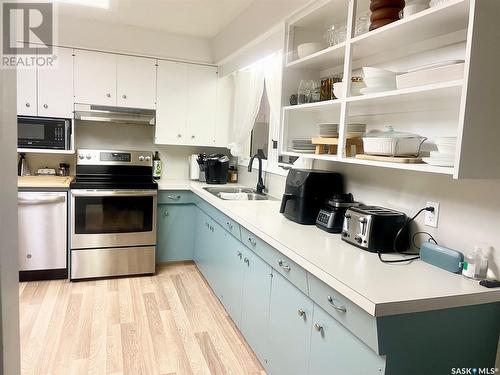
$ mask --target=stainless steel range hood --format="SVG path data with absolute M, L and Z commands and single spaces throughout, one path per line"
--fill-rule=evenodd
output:
M 112 123 L 152 125 L 155 125 L 155 118 L 156 112 L 155 110 L 134 108 L 118 107 L 97 105 L 79 104 L 75 104 L 74 116 L 75 120 L 92 121 L 107 122 Z

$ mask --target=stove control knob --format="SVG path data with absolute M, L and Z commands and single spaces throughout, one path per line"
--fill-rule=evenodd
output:
M 362 242 L 362 240 L 361 236 L 357 235 L 355 237 L 355 241 L 359 243 L 360 245 Z
M 82 160 L 86 157 L 82 154 L 79 154 L 79 159 Z
M 86 157 L 86 159 L 90 160 L 91 159 L 91 155 L 89 154 L 87 154 Z
M 150 156 L 146 156 L 145 159 L 145 161 L 149 162 L 151 159 L 151 157 Z
M 143 160 L 144 162 L 144 158 L 145 159 L 143 155 L 140 155 L 138 158 L 138 160 L 142 162 Z

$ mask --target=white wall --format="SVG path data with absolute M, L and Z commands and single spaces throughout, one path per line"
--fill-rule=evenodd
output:
M 202 152 L 209 153 L 215 153 L 217 152 L 229 154 L 228 150 L 223 148 L 155 145 L 153 142 L 154 138 L 154 126 L 119 124 L 111 124 L 99 122 L 89 122 L 77 121 L 75 125 L 76 130 L 75 135 L 77 149 L 87 148 L 96 149 L 129 150 L 153 151 L 159 150 L 163 165 L 162 179 L 183 179 L 188 178 L 188 163 L 187 159 L 189 155 Z M 46 166 L 57 168 L 60 162 L 66 162 L 70 164 L 72 173 L 74 173 L 76 159 L 75 155 L 28 154 L 27 155 L 28 164 L 32 173 L 38 169 Z
M 417 226 L 412 229 L 424 230 L 432 234 L 440 244 L 465 252 L 471 251 L 477 243 L 488 243 L 494 247 L 497 263 L 500 267 L 500 193 L 500 180 L 454 180 L 448 176 L 354 165 L 318 161 L 314 163 L 314 168 L 337 171 L 344 175 L 346 191 L 353 193 L 355 199 L 366 204 L 379 205 L 403 211 L 409 216 L 412 216 L 429 201 L 440 202 L 440 208 L 438 228 L 434 229 L 423 225 L 423 215 L 416 220 Z M 270 190 L 270 194 L 280 197 L 285 188 L 285 178 L 267 173 L 264 182 Z M 251 175 L 242 167 L 239 171 L 240 182 L 251 187 L 258 180 L 254 171 Z
M 20 374 L 19 340 L 18 267 L 17 235 L 12 235 L 17 233 L 17 210 L 16 151 L 16 80 L 15 71 L 0 70 L 0 159 L 2 163 L 2 171 L 0 179 L 0 305 L 0 374 Z
M 60 16 L 58 27 L 58 44 L 63 46 L 92 49 L 123 53 L 143 55 L 155 57 L 176 59 L 195 62 L 214 63 L 211 40 L 207 39 L 173 34 L 137 27 L 114 24 L 107 24 L 103 22 L 85 19 L 80 19 L 68 16 Z
M 216 61 L 220 61 L 226 58 L 239 49 L 258 37 L 264 32 L 272 28 L 294 12 L 305 6 L 310 1 L 304 0 L 255 0 L 251 5 L 230 24 L 214 38 L 213 43 L 214 57 Z

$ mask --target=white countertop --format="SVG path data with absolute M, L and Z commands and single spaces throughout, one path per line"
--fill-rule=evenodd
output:
M 300 225 L 287 219 L 279 213 L 280 201 L 224 201 L 203 190 L 204 184 L 199 182 L 186 180 L 159 180 L 159 190 L 190 190 L 197 195 L 230 217 L 294 261 L 306 270 L 339 292 L 374 316 L 381 316 L 424 311 L 500 301 L 500 289 L 488 289 L 481 286 L 475 281 L 443 270 L 418 260 L 408 264 L 391 265 L 380 262 L 377 255 L 357 248 L 341 240 L 340 235 L 327 233 L 313 226 Z M 385 254 L 386 258 L 396 257 L 392 254 Z

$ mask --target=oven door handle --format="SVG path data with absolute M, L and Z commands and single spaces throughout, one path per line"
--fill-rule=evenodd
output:
M 96 190 L 71 190 L 72 196 L 77 197 L 83 197 L 106 196 L 128 196 L 132 197 L 143 196 L 157 196 L 157 190 L 139 190 L 141 191 L 133 190 L 100 190 L 102 191 Z

